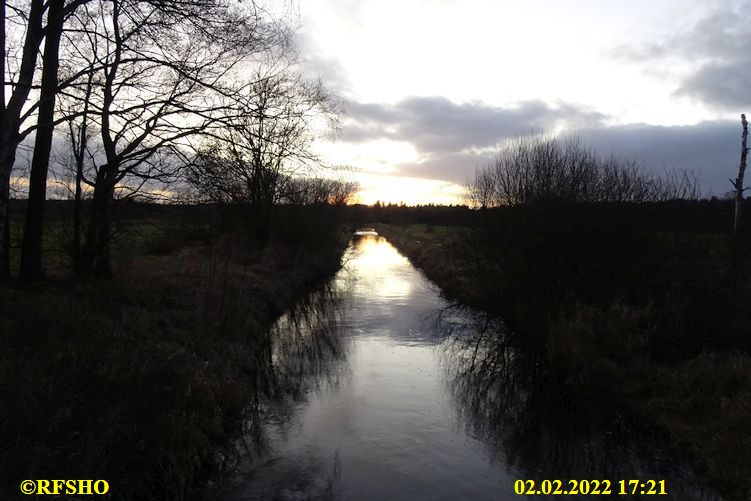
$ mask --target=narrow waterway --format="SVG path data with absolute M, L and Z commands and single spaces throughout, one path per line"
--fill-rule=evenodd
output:
M 719 499 L 702 491 L 699 481 L 649 437 L 639 433 L 612 405 L 594 405 L 592 396 L 573 394 L 540 375 L 540 361 L 511 349 L 501 326 L 486 321 L 479 315 L 453 308 L 442 299 L 438 290 L 383 238 L 367 237 L 355 240 L 345 255 L 346 264 L 334 279 L 307 296 L 278 321 L 268 339 L 256 381 L 263 391 L 252 411 L 238 454 L 235 482 L 219 496 L 223 499 L 350 499 L 354 500 L 439 499 L 520 499 L 514 489 L 516 480 L 562 479 L 562 489 L 570 488 L 569 480 L 612 480 L 612 497 L 629 498 L 617 495 L 620 479 L 665 480 L 668 494 L 661 499 Z

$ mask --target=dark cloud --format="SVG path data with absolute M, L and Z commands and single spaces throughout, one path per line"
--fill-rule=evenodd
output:
M 728 179 L 736 176 L 740 152 L 740 116 L 738 121 L 709 121 L 690 126 L 658 126 L 642 124 L 596 129 L 584 129 L 576 132 L 586 143 L 603 155 L 616 155 L 623 158 L 637 160 L 649 168 L 660 170 L 664 168 L 690 170 L 697 174 L 701 183 L 702 191 L 706 194 L 722 195 L 730 189 Z
M 410 142 L 422 153 L 436 154 L 464 152 L 492 147 L 510 137 L 533 130 L 545 130 L 559 126 L 576 127 L 597 125 L 605 118 L 602 114 L 566 104 L 552 106 L 540 101 L 526 101 L 511 107 L 494 107 L 481 102 L 455 103 L 443 97 L 409 97 L 396 104 L 349 103 L 348 110 L 350 121 L 343 129 L 341 138 L 345 141 L 357 143 L 380 138 Z
M 478 101 L 459 104 L 442 97 L 409 97 L 395 104 L 364 103 L 354 102 L 348 103 L 347 109 L 349 117 L 339 138 L 345 142 L 358 143 L 381 139 L 408 142 L 416 148 L 420 155 L 420 161 L 395 166 L 401 175 L 431 179 L 438 179 L 463 184 L 474 172 L 476 168 L 487 163 L 491 158 L 486 152 L 495 148 L 505 140 L 523 134 L 550 130 L 560 126 L 568 128 L 593 127 L 601 124 L 605 115 L 565 103 L 553 106 L 541 101 L 527 101 L 508 107 L 495 107 Z
M 686 95 L 727 110 L 740 110 L 751 105 L 751 55 L 729 63 L 708 63 L 704 65 L 695 73 L 689 77 L 677 91 L 678 95 Z
M 455 183 L 463 186 L 467 180 L 473 176 L 477 168 L 488 164 L 491 159 L 492 155 L 487 155 L 472 153 L 447 153 L 445 154 L 431 155 L 418 162 L 396 165 L 398 171 L 404 175 L 420 178 L 429 179 L 437 179 Z
M 396 165 L 399 175 L 448 181 L 463 185 L 474 173 L 477 168 L 488 164 L 493 158 L 492 148 L 502 139 L 528 133 L 532 126 L 539 124 L 538 133 L 550 129 L 542 127 L 553 112 L 543 104 L 509 110 L 495 109 L 486 112 L 486 121 L 474 125 L 472 118 L 483 114 L 472 106 L 468 107 L 471 115 L 454 122 L 448 105 L 425 106 L 423 101 L 420 106 L 394 106 L 358 105 L 357 116 L 382 137 L 413 142 L 421 153 L 420 161 Z M 644 124 L 605 127 L 596 123 L 591 126 L 572 127 L 569 134 L 579 136 L 585 145 L 593 148 L 602 156 L 614 155 L 629 160 L 636 160 L 646 167 L 660 172 L 664 169 L 683 169 L 692 171 L 698 176 L 703 194 L 722 195 L 730 189 L 728 178 L 736 176 L 740 151 L 740 119 L 736 121 L 711 121 L 688 126 L 660 126 Z M 517 122 L 494 124 L 488 117 L 525 117 Z M 434 110 L 428 115 L 437 121 L 432 122 L 424 116 L 417 117 L 410 115 L 414 110 Z M 364 128 L 356 128 L 358 141 L 374 138 Z M 477 152 L 472 149 L 489 145 L 491 152 Z M 562 115 L 576 116 L 576 112 L 568 111 Z M 530 122 L 529 117 L 540 118 L 540 122 Z M 417 131 L 418 126 L 424 126 L 427 131 Z M 480 137 L 472 136 L 479 131 Z
M 616 56 L 638 62 L 646 63 L 652 69 L 655 64 L 671 58 L 699 63 L 698 68 L 683 77 L 683 81 L 676 91 L 676 95 L 684 95 L 723 110 L 738 110 L 751 104 L 751 25 L 748 21 L 748 14 L 751 9 L 751 1 L 717 3 L 713 12 L 698 22 L 690 29 L 656 43 L 646 44 L 634 47 L 619 47 L 613 52 Z

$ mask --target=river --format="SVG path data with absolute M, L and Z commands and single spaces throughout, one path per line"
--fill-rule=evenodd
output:
M 354 241 L 344 256 L 345 265 L 335 278 L 304 297 L 277 322 L 260 351 L 256 381 L 260 393 L 250 410 L 244 436 L 227 456 L 234 477 L 218 498 L 240 500 L 272 499 L 289 500 L 316 499 L 390 500 L 405 499 L 520 499 L 514 491 L 517 480 L 535 480 L 538 491 L 544 480 L 561 479 L 564 491 L 571 487 L 569 480 L 611 480 L 613 497 L 630 499 L 632 495 L 618 495 L 618 480 L 665 480 L 667 495 L 650 497 L 678 499 L 721 499 L 705 490 L 690 469 L 671 456 L 659 439 L 642 432 L 612 403 L 603 404 L 542 375 L 540 359 L 514 351 L 501 326 L 476 313 L 454 307 L 441 298 L 439 291 L 382 237 L 365 237 Z

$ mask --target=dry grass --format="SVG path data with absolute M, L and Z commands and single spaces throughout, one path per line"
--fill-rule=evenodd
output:
M 101 478 L 109 480 L 114 499 L 186 499 L 212 470 L 214 452 L 240 431 L 248 401 L 254 398 L 254 347 L 267 325 L 307 286 L 338 269 L 342 242 L 321 249 L 293 250 L 275 243 L 261 250 L 249 250 L 239 242 L 221 239 L 208 244 L 182 247 L 166 253 L 133 255 L 125 267 L 121 262 L 115 279 L 79 281 L 67 277 L 33 285 L 0 286 L 0 409 L 0 469 L 3 473 L 0 496 L 3 500 L 18 495 L 18 483 L 25 478 Z
M 703 354 L 677 367 L 654 367 L 640 375 L 631 391 L 632 399 L 639 413 L 670 436 L 671 441 L 676 447 L 689 452 L 705 473 L 730 499 L 749 499 L 751 495 L 751 391 L 751 357 L 742 354 L 718 355 Z

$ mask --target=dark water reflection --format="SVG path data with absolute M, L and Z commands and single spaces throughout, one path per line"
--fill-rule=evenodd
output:
M 502 325 L 495 325 L 478 314 L 458 309 L 448 309 L 435 320 L 436 329 L 444 334 L 440 349 L 447 389 L 463 422 L 465 432 L 483 442 L 487 447 L 489 457 L 525 479 L 643 479 L 666 480 L 669 495 L 659 497 L 686 500 L 721 499 L 718 495 L 705 487 L 687 464 L 669 452 L 663 439 L 652 435 L 635 424 L 622 404 L 596 388 L 569 384 L 547 371 L 540 353 L 529 353 L 513 345 L 513 337 L 506 334 Z
M 342 326 L 347 324 L 341 296 L 347 289 L 332 281 L 301 297 L 275 324 L 269 331 L 255 341 L 254 352 L 257 358 L 249 362 L 255 397 L 247 409 L 243 436 L 220 454 L 223 469 L 241 475 L 250 474 L 262 465 L 271 466 L 279 461 L 278 446 L 295 427 L 299 409 L 307 404 L 309 397 L 323 391 L 335 391 L 347 376 L 346 353 L 351 339 L 341 332 Z M 296 473 L 301 479 L 321 477 L 321 466 L 312 462 Z M 223 499 L 230 494 L 222 492 L 214 499 Z
M 702 492 L 696 479 L 650 437 L 638 432 L 615 404 L 575 391 L 545 372 L 539 357 L 513 347 L 502 326 L 469 311 L 450 307 L 412 265 L 383 239 L 368 237 L 354 242 L 346 256 L 347 264 L 334 280 L 307 296 L 281 319 L 258 349 L 257 386 L 262 389 L 250 410 L 244 440 L 238 443 L 229 466 L 238 473 L 236 481 L 218 497 L 224 499 L 520 499 L 514 492 L 515 479 L 666 479 L 670 499 L 718 499 Z

